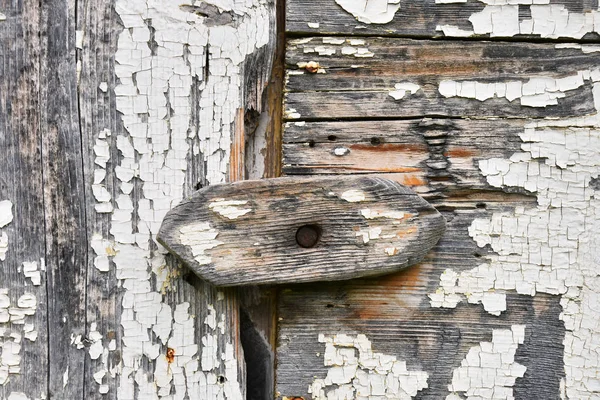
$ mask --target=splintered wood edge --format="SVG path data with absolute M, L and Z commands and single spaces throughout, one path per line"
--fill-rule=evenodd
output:
M 290 177 L 210 186 L 199 191 L 170 211 L 164 219 L 157 240 L 199 276 L 218 286 L 234 286 L 252 284 L 271 284 L 344 280 L 353 278 L 385 274 L 405 268 L 420 261 L 442 236 L 445 230 L 445 220 L 437 210 L 407 187 L 381 177 L 358 176 L 306 178 Z M 325 229 L 323 240 L 326 245 L 303 249 L 290 239 L 290 232 L 317 220 Z M 398 235 L 399 224 L 404 224 L 406 239 Z M 281 213 L 273 209 L 279 207 L 295 207 L 293 213 L 288 209 Z M 400 217 L 403 208 L 418 211 Z M 299 199 L 306 194 L 312 201 Z M 182 236 L 187 235 L 187 243 L 183 243 Z M 328 188 L 344 192 L 336 194 Z M 375 214 L 365 215 L 374 208 Z M 276 246 L 264 245 L 265 240 Z M 339 230 L 338 225 L 347 228 Z M 233 254 L 242 249 L 242 253 Z

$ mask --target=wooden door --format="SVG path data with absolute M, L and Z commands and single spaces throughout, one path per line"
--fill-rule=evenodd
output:
M 125 0 L 60 1 L 0 1 L 0 359 L 0 400 L 49 399 L 310 399 L 492 399 L 592 399 L 600 396 L 598 356 L 598 197 L 600 171 L 598 3 L 590 0 L 508 1 L 289 0 L 285 3 L 268 0 L 182 2 Z M 425 261 L 404 271 L 382 277 L 341 282 L 238 289 L 217 288 L 197 278 L 154 241 L 165 213 L 197 188 L 221 182 L 280 175 L 381 174 L 411 187 L 446 216 L 447 232 Z
M 287 0 L 286 41 L 285 125 L 283 135 L 283 173 L 289 175 L 352 174 L 381 174 L 415 189 L 447 218 L 447 233 L 423 262 L 396 274 L 341 283 L 286 286 L 279 291 L 276 390 L 282 398 L 329 399 L 590 399 L 600 397 L 598 343 L 598 215 L 600 140 L 598 113 L 600 90 L 597 4 L 583 1 L 534 2 L 528 1 L 399 1 Z

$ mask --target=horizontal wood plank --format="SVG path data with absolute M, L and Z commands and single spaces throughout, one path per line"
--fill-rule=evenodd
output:
M 585 52 L 580 49 L 549 44 L 414 40 L 391 38 L 314 37 L 289 41 L 286 61 L 288 68 L 285 100 L 286 112 L 285 117 L 289 120 L 315 120 L 321 119 L 437 117 L 516 117 L 520 118 L 569 117 L 588 115 L 595 112 L 592 90 L 593 82 L 600 79 L 600 73 L 597 69 L 598 53 Z
M 317 2 L 310 0 L 291 0 L 287 2 L 286 31 L 295 35 L 340 34 L 395 36 L 440 37 L 472 36 L 481 38 L 492 37 L 513 37 L 521 39 L 536 38 L 572 38 L 588 40 L 598 40 L 594 27 L 571 21 L 572 26 L 567 29 L 564 24 L 553 29 L 552 20 L 546 21 L 545 26 L 531 26 L 544 17 L 544 12 L 551 13 L 554 5 L 554 19 L 558 22 L 570 14 L 571 20 L 581 15 L 597 12 L 597 4 L 588 0 L 563 0 L 553 1 L 549 4 L 537 4 L 532 12 L 530 5 L 525 2 L 511 2 L 505 6 L 504 20 L 507 26 L 503 29 L 486 24 L 485 16 L 499 11 L 500 6 L 485 6 L 493 2 L 473 1 L 449 1 L 417 0 L 409 2 L 398 2 L 399 8 L 391 4 L 385 8 L 386 2 L 375 3 L 369 10 L 367 0 L 360 0 L 354 2 L 327 0 Z M 387 11 L 378 18 L 373 18 L 378 4 Z M 479 16 L 480 20 L 473 23 L 468 19 Z
M 283 154 L 285 174 L 350 174 L 381 173 L 403 184 L 410 186 L 420 194 L 429 196 L 446 195 L 456 191 L 477 190 L 498 190 L 491 187 L 479 170 L 478 160 L 496 157 L 507 158 L 520 150 L 521 141 L 519 137 L 528 121 L 515 119 L 485 120 L 439 119 L 416 119 L 418 120 L 323 122 L 287 122 L 285 128 Z
M 383 277 L 346 281 L 335 285 L 315 284 L 284 286 L 280 292 L 278 314 L 279 318 L 277 390 L 282 396 L 311 398 L 308 389 L 312 382 L 327 377 L 328 369 L 324 364 L 326 345 L 319 341 L 319 335 L 331 336 L 344 334 L 354 337 L 363 333 L 371 342 L 373 352 L 382 353 L 406 362 L 408 371 L 424 371 L 428 373 L 427 387 L 419 392 L 414 399 L 443 399 L 449 394 L 448 387 L 452 380 L 452 371 L 460 365 L 470 348 L 491 340 L 493 329 L 509 329 L 516 324 L 526 324 L 525 340 L 518 350 L 514 360 L 528 368 L 525 376 L 517 381 L 513 391 L 518 398 L 555 399 L 559 391 L 560 378 L 564 375 L 562 362 L 564 327 L 558 316 L 562 309 L 556 296 L 539 294 L 535 297 L 507 294 L 508 309 L 499 317 L 488 314 L 479 306 L 463 304 L 451 309 L 431 308 L 427 294 L 434 293 L 439 284 L 440 275 L 448 268 L 458 271 L 469 270 L 485 262 L 488 249 L 478 247 L 468 235 L 468 227 L 474 218 L 487 218 L 494 212 L 501 212 L 524 202 L 506 200 L 502 203 L 488 202 L 485 208 L 464 202 L 442 212 L 448 221 L 447 233 L 423 262 L 404 271 Z

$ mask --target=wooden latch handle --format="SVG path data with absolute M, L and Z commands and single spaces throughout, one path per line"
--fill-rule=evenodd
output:
M 445 231 L 445 221 L 441 214 L 426 201 L 408 188 L 391 180 L 372 176 L 338 176 L 334 177 L 290 177 L 212 185 L 198 191 L 173 209 L 166 215 L 158 235 L 158 241 L 179 257 L 200 277 L 216 285 L 227 286 L 254 284 L 270 284 L 341 280 L 387 273 L 403 269 L 420 261 L 437 242 Z

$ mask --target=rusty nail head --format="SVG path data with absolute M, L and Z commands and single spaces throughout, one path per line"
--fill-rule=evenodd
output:
M 321 234 L 321 230 L 319 226 L 315 225 L 304 225 L 299 228 L 296 233 L 296 241 L 298 245 L 304 248 L 311 248 L 315 246 L 318 242 L 320 238 Z

